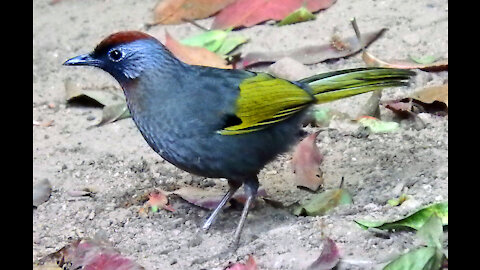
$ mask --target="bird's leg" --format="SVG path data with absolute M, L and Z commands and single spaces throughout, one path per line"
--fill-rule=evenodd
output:
M 229 189 L 222 199 L 218 205 L 211 214 L 202 227 L 202 229 L 207 230 L 208 230 L 216 218 L 217 216 L 221 211 L 223 207 L 231 198 L 239 188 L 241 185 L 241 183 L 231 182 L 229 180 L 229 184 L 230 188 Z
M 258 179 L 255 177 L 254 181 L 249 181 L 244 183 L 245 194 L 247 197 L 242 213 L 241 217 L 236 229 L 233 242 L 232 245 L 235 250 L 238 246 L 240 238 L 248 213 L 249 209 L 251 205 L 255 200 L 257 195 L 257 191 L 259 186 Z

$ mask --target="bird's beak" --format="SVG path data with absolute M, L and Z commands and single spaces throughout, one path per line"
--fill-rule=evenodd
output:
M 91 54 L 84 54 L 70 59 L 63 63 L 63 65 L 69 66 L 82 65 L 93 66 L 97 66 L 99 65 L 99 61 L 97 59 L 93 58 Z

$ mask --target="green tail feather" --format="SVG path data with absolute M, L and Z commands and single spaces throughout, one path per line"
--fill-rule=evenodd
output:
M 328 102 L 380 89 L 388 87 L 403 86 L 408 85 L 408 80 L 416 73 L 410 70 L 386 68 L 357 68 L 320 74 L 300 80 L 300 82 L 308 84 L 312 89 L 313 94 L 317 100 L 317 104 Z

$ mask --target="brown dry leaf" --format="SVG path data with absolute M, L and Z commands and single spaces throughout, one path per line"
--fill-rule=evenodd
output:
M 54 120 L 47 121 L 41 122 L 34 120 L 33 121 L 33 126 L 35 126 L 48 127 L 53 125 Z
M 223 198 L 225 191 L 218 189 L 204 189 L 190 186 L 186 186 L 174 191 L 167 193 L 168 194 L 175 194 L 179 196 L 183 199 L 190 203 L 203 208 L 211 210 L 215 209 Z M 231 199 L 234 200 L 243 204 L 244 204 L 246 200 L 246 196 L 243 190 L 239 190 Z M 265 189 L 261 187 L 257 193 L 258 197 L 263 197 L 267 196 Z
M 371 67 L 383 67 L 403 69 L 420 69 L 426 71 L 441 71 L 448 70 L 448 59 L 444 59 L 438 60 L 432 63 L 427 64 L 423 64 L 415 62 L 411 60 L 390 60 L 386 61 L 379 59 L 366 51 L 363 51 L 362 58 L 367 65 Z
M 297 146 L 293 155 L 292 162 L 292 166 L 295 176 L 296 185 L 306 187 L 312 190 L 317 190 L 319 186 L 323 183 L 322 171 L 320 169 L 320 165 L 323 160 L 323 157 L 320 152 L 317 146 L 315 141 L 319 133 L 319 131 L 311 134 L 301 141 Z
M 425 88 L 416 92 L 409 97 L 397 100 L 391 100 L 382 102 L 385 107 L 391 110 L 402 118 L 409 118 L 414 116 L 419 113 L 428 113 L 443 116 L 448 114 L 448 84 L 444 84 L 444 85 Z
M 218 55 L 204 48 L 185 45 L 182 44 L 176 40 L 166 31 L 165 33 L 166 39 L 165 46 L 180 60 L 188 64 L 193 65 L 207 66 L 226 69 L 232 69 L 232 65 L 228 65 L 225 59 Z
M 214 14 L 236 0 L 163 0 L 158 3 L 154 9 L 154 24 L 175 24 L 184 23 L 183 19 L 192 20 L 206 18 Z
M 341 39 L 337 36 L 334 36 L 332 41 L 328 43 L 319 45 L 311 45 L 284 51 L 272 52 L 273 51 L 263 52 L 251 52 L 246 54 L 236 65 L 237 70 L 256 64 L 265 63 L 273 63 L 285 57 L 291 58 L 303 64 L 313 64 L 325 61 L 331 59 L 335 59 L 347 57 L 352 55 L 367 47 L 381 36 L 386 31 L 386 27 L 375 31 L 369 32 L 361 35 L 363 36 L 360 42 L 356 36 Z
M 448 107 L 448 83 L 440 86 L 427 87 L 414 93 L 411 97 L 426 103 L 431 103 L 435 101 L 439 101 L 445 103 Z

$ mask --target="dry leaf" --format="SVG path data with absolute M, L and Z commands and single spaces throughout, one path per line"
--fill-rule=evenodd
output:
M 204 48 L 184 45 L 172 38 L 168 32 L 165 32 L 166 39 L 165 46 L 180 60 L 188 64 L 193 65 L 207 66 L 226 69 L 231 69 L 233 65 L 227 65 L 226 60 L 220 56 Z
M 414 93 L 411 97 L 426 103 L 431 103 L 435 101 L 439 101 L 445 103 L 448 107 L 448 83 L 440 86 L 427 87 Z
M 403 98 L 404 99 L 385 101 L 381 103 L 386 106 L 385 107 L 391 110 L 395 113 L 402 118 L 408 118 L 412 117 L 416 114 L 421 113 L 428 113 L 443 116 L 448 114 L 448 84 L 440 86 L 428 87 L 418 91 L 414 93 L 411 97 Z
M 358 52 L 364 47 L 366 47 L 382 35 L 386 29 L 384 28 L 379 30 L 362 34 L 362 39 L 360 43 L 355 35 L 348 38 L 341 40 L 341 47 L 338 38 L 336 42 L 329 42 L 328 44 L 307 46 L 291 50 L 280 52 L 252 52 L 245 55 L 237 65 L 236 68 L 240 69 L 254 64 L 275 62 L 285 57 L 291 58 L 303 64 L 314 64 L 331 59 L 335 59 L 349 56 Z
M 340 254 L 338 248 L 333 240 L 327 237 L 328 238 L 323 239 L 323 246 L 322 251 L 320 255 L 307 269 L 308 270 L 328 270 L 332 269 L 337 265 L 340 260 Z
M 250 255 L 244 265 L 244 263 L 236 263 L 226 268 L 225 270 L 258 270 L 258 268 L 254 259 L 252 255 Z
M 236 0 L 163 0 L 158 3 L 154 9 L 154 24 L 175 24 L 184 23 L 183 19 L 191 20 L 207 18 Z
M 144 268 L 128 258 L 122 255 L 108 244 L 103 242 L 89 239 L 75 240 L 61 249 L 41 259 L 36 265 L 51 265 L 52 262 L 57 262 L 58 266 L 63 267 L 62 269 L 82 269 L 91 270 L 95 269 L 112 270 L 116 269 L 127 270 L 143 270 Z
M 319 133 L 320 132 L 316 132 L 311 134 L 301 141 L 296 147 L 292 160 L 292 165 L 293 171 L 295 175 L 295 182 L 297 186 L 301 186 L 306 187 L 312 190 L 317 190 L 319 186 L 323 184 L 322 172 L 320 169 L 320 165 L 323 160 L 323 157 L 320 152 L 317 146 L 315 141 Z
M 203 208 L 211 210 L 215 209 L 223 198 L 225 191 L 217 189 L 204 189 L 190 186 L 186 186 L 174 191 L 168 193 L 171 194 L 175 194 L 179 196 L 183 199 L 190 203 Z M 238 190 L 232 198 L 234 200 L 243 204 L 246 200 L 246 196 L 243 190 Z M 264 197 L 267 195 L 264 188 L 260 187 L 257 193 L 258 197 Z
M 47 121 L 41 122 L 34 120 L 33 121 L 33 126 L 35 126 L 48 127 L 53 125 L 54 120 Z
M 366 51 L 363 51 L 362 58 L 367 65 L 373 67 L 383 67 L 403 69 L 420 69 L 426 71 L 441 71 L 448 70 L 448 59 L 444 59 L 438 60 L 432 63 L 427 64 L 423 64 L 415 62 L 411 60 L 394 60 L 384 61 L 377 58 Z
M 162 191 L 158 190 L 154 192 L 153 192 L 148 195 L 149 200 L 146 202 L 145 206 L 146 208 L 151 207 L 151 208 L 153 212 L 157 212 L 159 208 L 161 208 L 172 212 L 176 211 L 169 205 L 168 204 L 168 197 Z
M 249 27 L 268 20 L 281 20 L 299 8 L 304 4 L 307 9 L 311 12 L 315 12 L 321 9 L 326 9 L 336 2 L 336 0 L 278 0 L 274 1 L 268 0 L 237 0 L 237 1 L 223 9 L 216 16 L 211 29 L 223 29 L 240 27 L 242 26 Z

